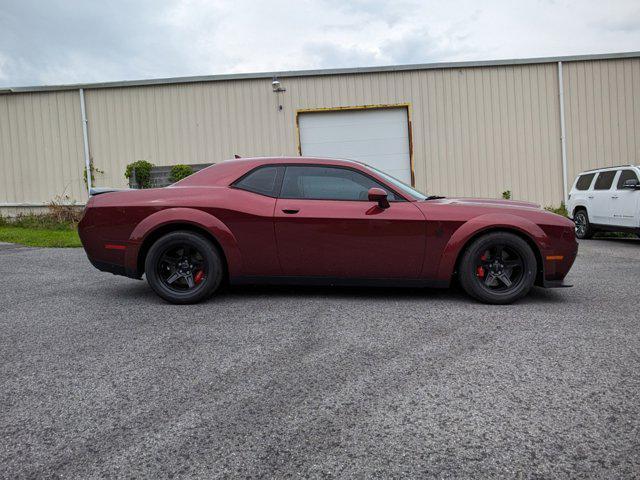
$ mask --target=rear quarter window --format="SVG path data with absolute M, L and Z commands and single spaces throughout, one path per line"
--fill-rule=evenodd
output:
M 594 177 L 595 177 L 595 173 L 590 173 L 592 174 L 586 174 L 579 176 L 579 177 L 576 183 L 576 190 L 588 190 Z
M 233 184 L 234 187 L 240 189 L 259 194 L 272 197 L 277 197 L 280 188 L 280 184 L 285 167 L 275 166 L 263 166 L 252 170 Z

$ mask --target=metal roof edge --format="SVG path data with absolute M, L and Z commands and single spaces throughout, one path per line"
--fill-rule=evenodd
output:
M 134 80 L 58 85 L 51 85 L 16 87 L 0 87 L 0 94 L 56 91 L 84 89 L 94 89 L 195 83 L 237 80 L 263 79 L 276 77 L 281 78 L 352 74 L 378 73 L 442 69 L 534 64 L 566 62 L 635 58 L 640 58 L 640 51 L 627 52 L 530 58 L 475 61 L 446 62 L 362 67 L 264 72 L 226 74 Z

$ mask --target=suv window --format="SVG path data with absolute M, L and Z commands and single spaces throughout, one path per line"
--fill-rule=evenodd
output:
M 594 190 L 608 190 L 611 186 L 614 178 L 617 172 L 618 171 L 607 171 L 599 173 L 594 186 Z
M 287 166 L 285 172 L 281 194 L 281 198 L 311 199 L 323 200 L 368 201 L 368 190 L 373 187 L 381 188 L 387 191 L 389 201 L 400 201 L 404 200 L 396 195 L 386 187 L 364 174 L 348 168 L 316 166 Z
M 594 177 L 595 177 L 595 173 L 589 173 L 591 174 L 587 174 L 581 175 L 576 183 L 576 189 L 579 190 L 588 190 Z
M 617 189 L 622 191 L 625 181 L 633 179 L 638 180 L 638 178 L 636 174 L 633 170 L 622 170 L 617 184 Z
M 256 168 L 238 180 L 232 185 L 237 188 L 251 192 L 273 197 L 277 197 L 278 190 L 284 167 L 274 166 L 265 166 Z

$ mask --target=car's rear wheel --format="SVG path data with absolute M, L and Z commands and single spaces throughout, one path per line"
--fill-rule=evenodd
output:
M 528 243 L 517 235 L 506 232 L 496 232 L 484 235 L 473 241 L 466 250 L 459 265 L 459 281 L 464 290 L 473 297 L 483 302 L 493 304 L 507 304 L 513 302 L 527 294 L 533 285 L 536 277 L 537 263 L 535 255 Z
M 159 296 L 172 303 L 181 304 L 196 303 L 211 296 L 220 286 L 223 276 L 223 262 L 215 245 L 205 237 L 189 231 L 176 231 L 163 236 L 152 245 L 145 260 L 145 272 L 148 283 Z
M 589 220 L 586 210 L 581 209 L 577 211 L 574 215 L 575 231 L 576 237 L 580 239 L 589 239 L 593 237 L 594 232 Z

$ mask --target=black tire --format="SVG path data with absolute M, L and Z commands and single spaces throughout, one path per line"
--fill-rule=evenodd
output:
M 161 297 L 169 302 L 176 304 L 190 304 L 199 302 L 211 296 L 218 288 L 222 282 L 224 271 L 224 266 L 220 253 L 215 245 L 204 236 L 188 231 L 176 231 L 163 236 L 154 243 L 149 250 L 145 260 L 145 272 L 147 281 L 153 290 Z
M 592 238 L 595 232 L 590 223 L 587 211 L 584 209 L 578 209 L 574 215 L 575 231 L 577 239 L 588 239 Z
M 459 265 L 458 275 L 461 286 L 469 295 L 482 302 L 492 304 L 509 304 L 526 295 L 534 284 L 537 272 L 537 262 L 535 254 L 527 242 L 515 234 L 504 232 L 496 232 L 483 235 L 472 242 L 465 251 Z

